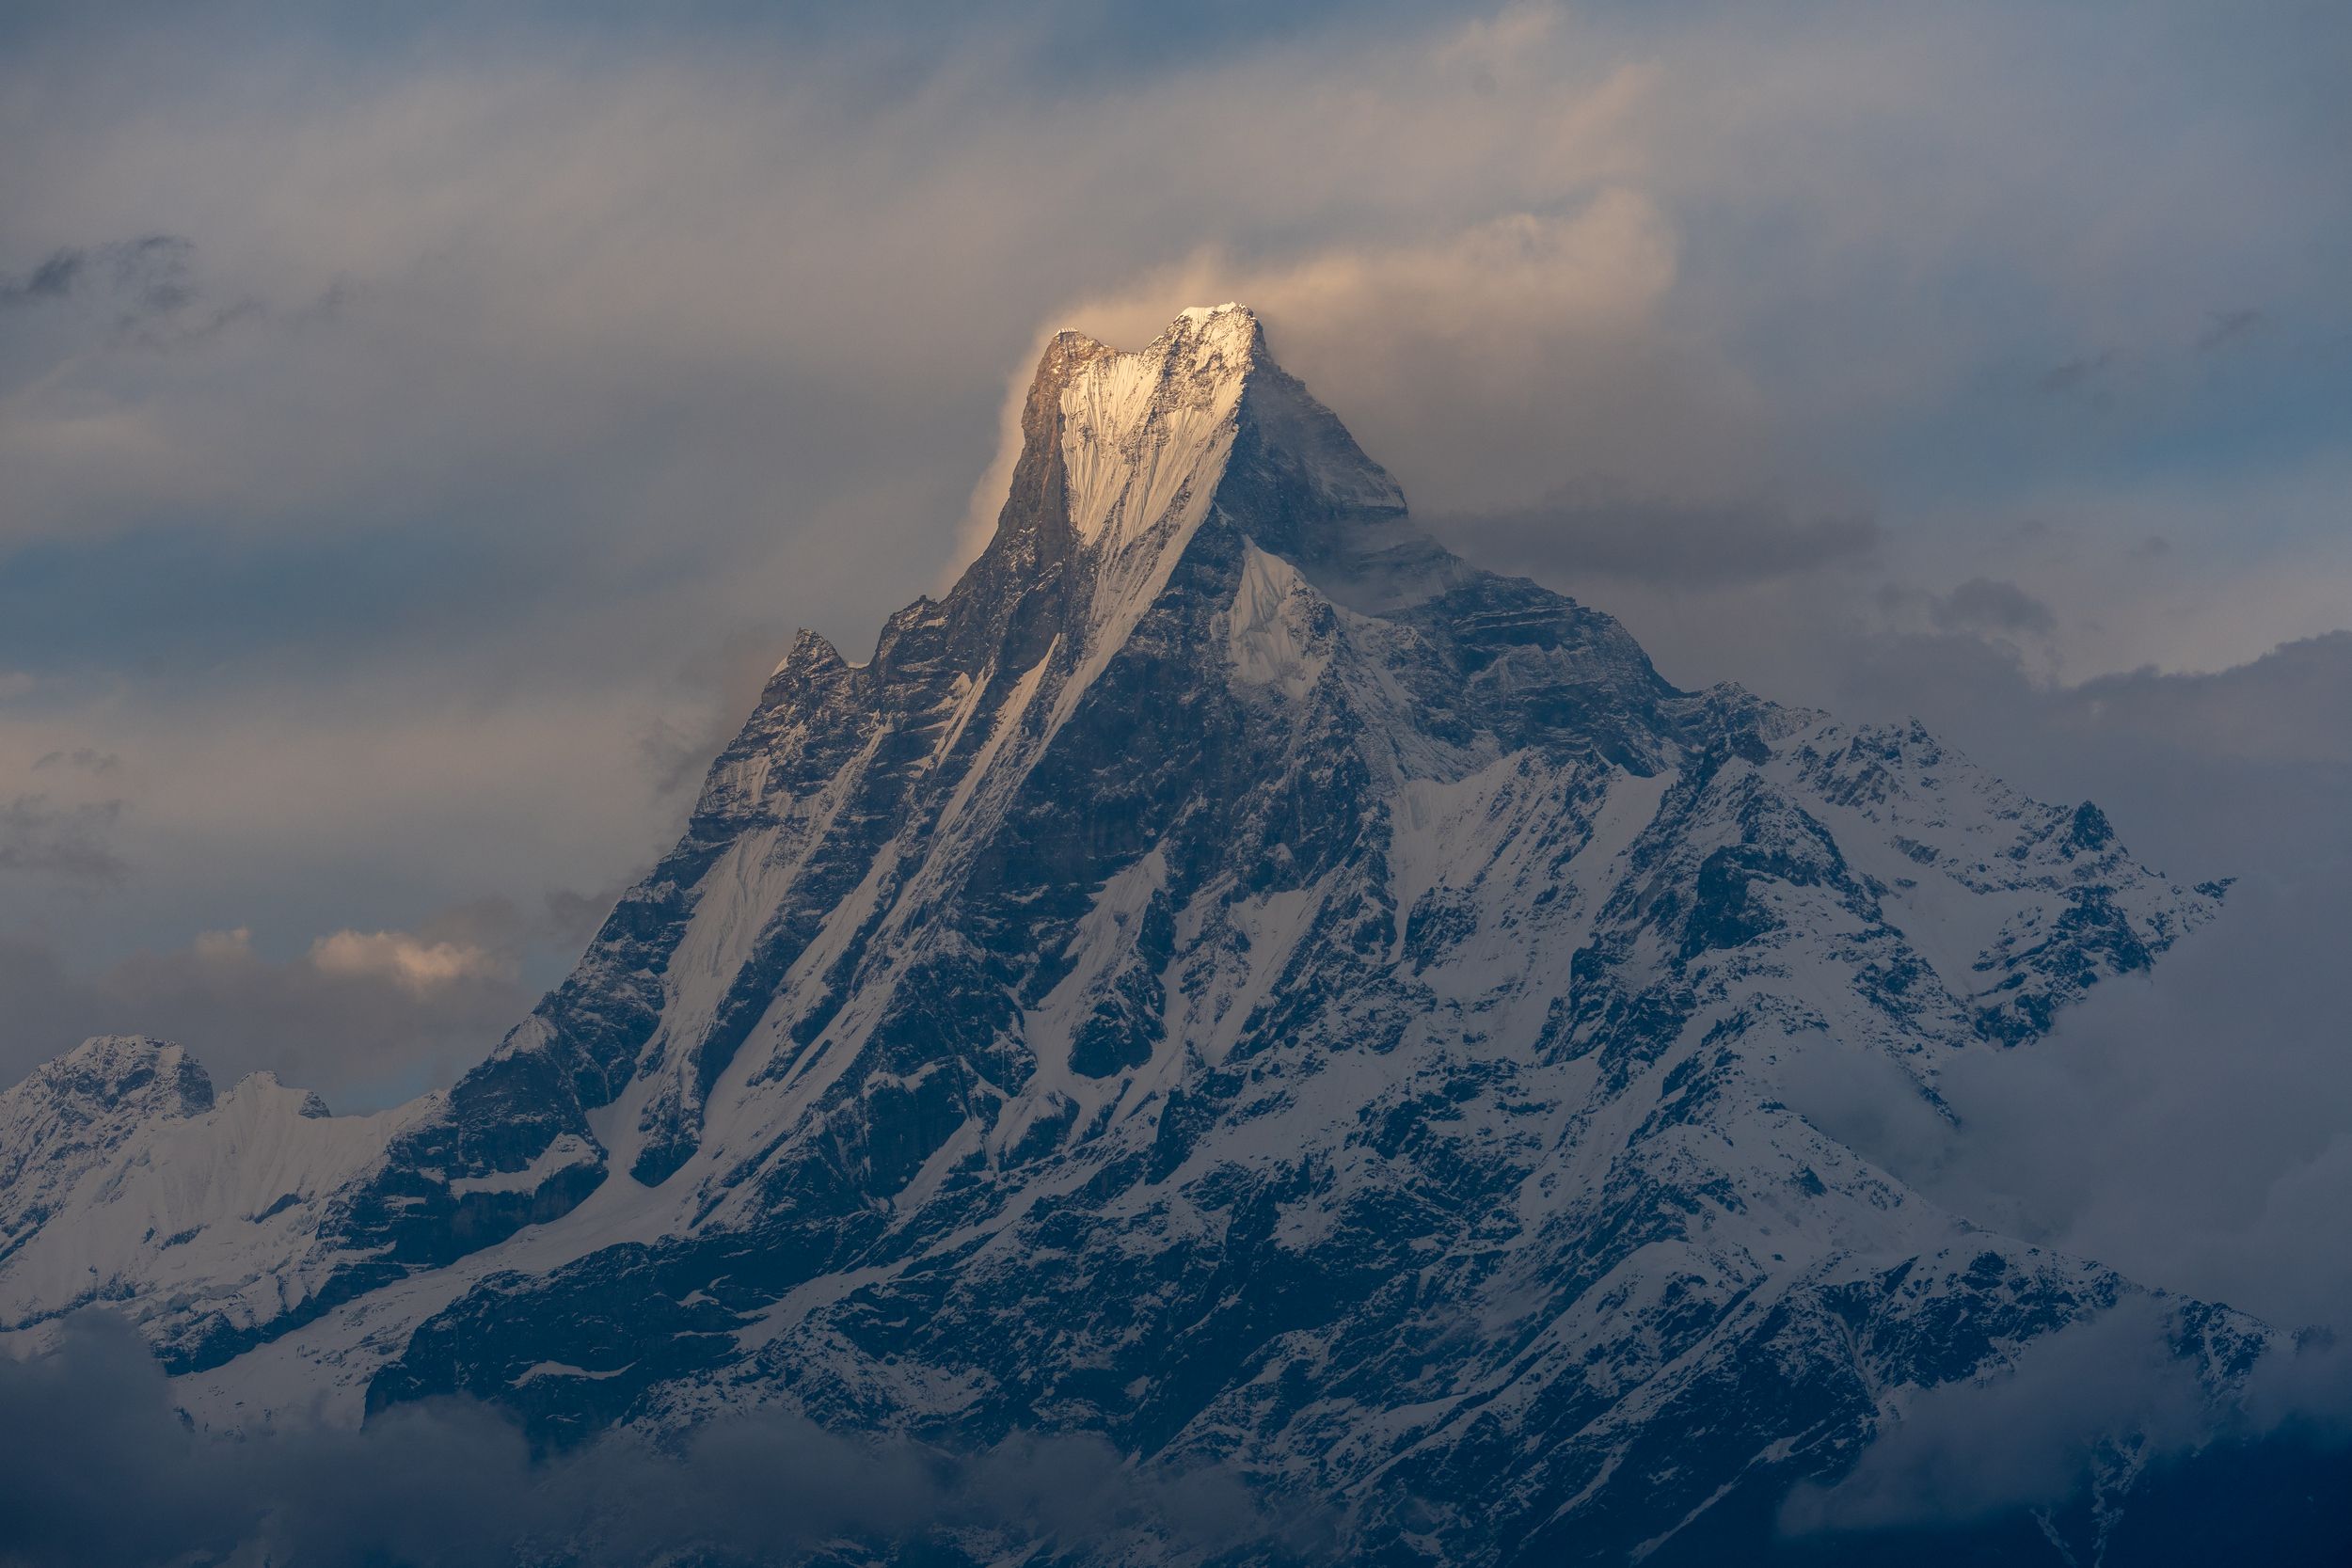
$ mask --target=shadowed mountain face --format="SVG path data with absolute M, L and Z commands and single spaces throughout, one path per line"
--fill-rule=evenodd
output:
M 452 1391 L 510 1406 L 556 1447 L 624 1421 L 663 1431 L 747 1406 L 966 1447 L 1033 1430 L 1100 1433 L 1143 1465 L 1227 1464 L 1275 1497 L 1314 1502 L 1348 1553 L 1392 1561 L 1559 1562 L 1743 1550 L 1796 1482 L 1836 1480 L 1919 1390 L 1991 1374 L 2044 1337 L 2129 1305 L 2154 1320 L 2202 1400 L 2223 1404 L 2275 1339 L 2261 1324 L 1983 1231 L 1927 1202 L 1794 1109 L 1793 1074 L 1894 1081 L 1930 1104 L 1953 1053 L 2028 1049 L 2058 1008 L 2211 918 L 2221 890 L 2180 888 L 2133 862 L 2096 808 L 2038 805 L 1911 729 L 1850 729 L 1739 690 L 1672 689 L 1614 620 L 1527 581 L 1476 572 L 1418 532 L 1392 481 L 1269 355 L 1251 314 L 1192 309 L 1138 354 L 1064 333 L 1041 360 L 997 534 L 950 594 L 892 616 L 863 666 L 803 633 L 710 774 L 679 845 L 614 911 L 575 973 L 453 1090 L 374 1118 L 333 1118 L 263 1080 L 214 1100 L 199 1070 L 154 1042 L 96 1041 L 0 1101 L 0 1313 L 27 1335 L 85 1301 L 114 1301 L 144 1324 L 199 1417 L 223 1423 L 320 1399 L 347 1416 Z M 2100 1459 L 2098 1493 L 2034 1535 L 2095 1545 L 2147 1460 L 2124 1433 Z

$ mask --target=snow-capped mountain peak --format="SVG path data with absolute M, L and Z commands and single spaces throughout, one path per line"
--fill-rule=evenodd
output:
M 678 845 L 616 908 L 571 975 L 449 1093 L 369 1121 L 152 1101 L 103 1150 L 61 1158 L 44 1108 L 0 1119 L 0 1165 L 41 1208 L 0 1266 L 0 1314 L 27 1332 L 102 1294 L 141 1320 L 208 1418 L 296 1398 L 347 1413 L 451 1391 L 505 1403 L 555 1441 L 622 1419 L 664 1428 L 748 1403 L 964 1443 L 1034 1427 L 1103 1433 L 1139 1463 L 1224 1461 L 1263 1486 L 1340 1499 L 1355 1547 L 1467 1562 L 1615 1560 L 1753 1514 L 1748 1498 L 1839 1467 L 1912 1391 L 1979 1373 L 2025 1342 L 2142 1291 L 2105 1270 L 1994 1236 L 1927 1201 L 1791 1108 L 1791 1064 L 1886 1072 L 1928 1102 L 1953 1052 L 2026 1047 L 2083 990 L 2152 962 L 2218 904 L 2136 863 L 2094 808 L 2038 805 L 1913 728 L 1851 728 L 1729 688 L 1677 690 L 1612 618 L 1529 581 L 1476 572 L 1419 531 L 1394 482 L 1273 356 L 1252 312 L 1191 309 L 1136 353 L 1066 332 L 1047 343 L 1021 412 L 1022 446 L 993 538 L 952 591 L 893 614 L 862 667 L 803 632 L 710 772 Z M 2209 1388 L 2242 1375 L 2266 1331 L 2224 1310 L 2165 1301 L 2177 1342 Z M 262 1160 L 293 1200 L 236 1229 Z M 177 1245 L 122 1214 L 199 1215 Z
M 91 1038 L 66 1054 L 37 1069 L 25 1081 L 0 1094 L 0 1259 L 13 1252 L 41 1225 L 81 1176 L 103 1164 L 131 1138 L 149 1126 L 201 1114 L 214 1104 L 214 1088 L 204 1069 L 178 1045 L 142 1037 L 109 1036 Z

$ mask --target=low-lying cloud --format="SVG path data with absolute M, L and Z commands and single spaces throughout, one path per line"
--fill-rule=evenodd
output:
M 1818 631 L 1828 658 L 1798 695 L 1850 719 L 1920 716 L 1940 737 L 2033 796 L 2061 802 L 2095 800 L 2139 859 L 2184 883 L 2233 878 L 2220 917 L 2159 958 L 2151 972 L 2104 982 L 2032 1046 L 1967 1053 L 1947 1069 L 1939 1088 L 1960 1120 L 1956 1130 L 1915 1101 L 1899 1075 L 1819 1082 L 1803 1106 L 1873 1157 L 1971 1218 L 2108 1263 L 2143 1281 L 2231 1304 L 2290 1328 L 2314 1323 L 2352 1331 L 2352 1255 L 2327 1241 L 2329 1214 L 2352 1206 L 2352 1057 L 2344 1053 L 2340 954 L 2352 920 L 2352 635 L 2290 643 L 2249 664 L 2209 674 L 2126 673 L 2070 686 L 2038 680 L 1998 634 L 1873 633 Z
M 2352 926 L 2352 635 L 2292 642 L 2251 663 L 2207 674 L 2124 673 L 2071 686 L 2036 681 L 1996 631 L 1866 635 L 1849 628 L 1826 694 L 1846 714 L 1920 712 L 1942 736 L 2042 799 L 2095 799 L 2140 858 L 2185 880 L 2233 877 L 2220 917 L 2159 958 L 2151 972 L 2105 981 L 2030 1046 L 1966 1051 L 1941 1071 L 1939 1113 L 1891 1065 L 1797 1063 L 1788 1092 L 1797 1109 L 1933 1199 L 1990 1227 L 2111 1266 L 2139 1282 L 2242 1309 L 2298 1338 L 2296 1354 L 2272 1358 L 2237 1407 L 2185 1427 L 2179 1372 L 2122 1327 L 2027 1354 L 2010 1375 L 1920 1397 L 1838 1488 L 1797 1498 L 1789 1518 L 1808 1528 L 1869 1528 L 1959 1520 L 2080 1495 L 2098 1447 L 2137 1433 L 2152 1460 L 2280 1430 L 2338 1444 L 2351 1423 L 2352 1254 L 2337 1242 L 2352 1200 L 2352 1058 L 2343 1050 L 2342 941 Z
M 226 1557 L 323 1568 L 400 1563 L 419 1568 L 504 1568 L 526 1563 L 597 1568 L 671 1561 L 780 1568 L 847 1542 L 890 1556 L 958 1539 L 1000 1552 L 1118 1551 L 1172 1544 L 1207 1557 L 1248 1546 L 1257 1561 L 1302 1561 L 1320 1556 L 1318 1522 L 1311 1515 L 1272 1513 L 1228 1472 L 1138 1470 L 1099 1438 L 1016 1435 L 974 1453 L 894 1439 L 851 1440 L 786 1413 L 718 1418 L 667 1447 L 622 1431 L 560 1455 L 534 1456 L 521 1431 L 493 1409 L 454 1400 L 392 1409 L 356 1431 L 293 1422 L 229 1437 L 191 1428 L 172 1408 L 169 1385 L 129 1326 L 91 1313 L 69 1323 L 53 1354 L 0 1363 L 0 1430 L 42 1434 L 0 1471 L 0 1560 L 27 1568 L 73 1568 L 98 1561 L 134 1568 Z
M 1782 1508 L 1782 1526 L 1794 1533 L 1973 1521 L 2013 1510 L 2056 1504 L 2096 1484 L 2102 1459 L 2113 1469 L 2127 1455 L 2145 1461 L 2186 1453 L 2221 1433 L 2225 1415 L 2213 1408 L 2192 1368 L 2172 1353 L 2160 1313 L 2149 1304 L 2134 1303 L 2032 1342 L 2009 1366 L 1981 1382 L 1960 1381 L 1916 1392 L 1847 1475 L 1831 1486 L 1800 1486 Z
M 2132 1299 L 2024 1346 L 1984 1375 L 1897 1395 L 1874 1440 L 1842 1477 L 1797 1485 L 1778 1508 L 1777 1527 L 1800 1547 L 1880 1542 L 1883 1552 L 1832 1556 L 1833 1562 L 1909 1560 L 1917 1548 L 1927 1560 L 2012 1560 L 2007 1553 L 1949 1551 L 1951 1531 L 1986 1527 L 2028 1542 L 2062 1516 L 2092 1526 L 2105 1562 L 2201 1565 L 2222 1554 L 2243 1561 L 2333 1563 L 2347 1522 L 2341 1488 L 2352 1433 L 2352 1358 L 2320 1339 L 2278 1345 L 2250 1367 L 2224 1368 L 2209 1382 L 2173 1341 L 2165 1302 Z M 2167 1513 L 2200 1524 L 2211 1544 L 2144 1524 Z M 2096 1516 L 2129 1493 L 2121 1541 Z

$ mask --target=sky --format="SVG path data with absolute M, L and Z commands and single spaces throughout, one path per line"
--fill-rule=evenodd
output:
M 1011 398 L 1053 329 L 1138 346 L 1184 306 L 1239 298 L 1451 546 L 1618 614 L 1678 684 L 1724 681 L 1859 720 L 1913 716 L 2033 796 L 2098 801 L 2141 858 L 2187 880 L 2233 878 L 2225 916 L 2141 976 L 2103 986 L 2035 1047 L 1963 1060 L 1941 1085 L 1956 1121 L 1925 1115 L 1905 1081 L 1797 1084 L 1799 1109 L 1928 1196 L 2006 1231 L 2352 1345 L 2352 1069 L 2341 981 L 2352 879 L 2352 21 L 2337 0 L 1481 5 L 944 6 L 14 3 L 0 10 L 0 1083 L 95 1032 L 149 1032 L 188 1044 L 223 1083 L 262 1069 L 359 1110 L 453 1080 L 565 972 L 613 897 L 674 840 L 704 768 L 800 626 L 860 654 L 890 610 L 951 580 L 994 515 Z M 713 1431 L 686 1463 L 599 1445 L 523 1489 L 520 1439 L 485 1412 L 432 1407 L 350 1433 L 207 1447 L 172 1418 L 160 1372 L 104 1323 L 74 1327 L 59 1358 L 0 1368 L 0 1414 L 59 1437 L 0 1499 L 69 1557 L 106 1520 L 120 1550 L 275 1529 L 291 1551 L 404 1549 L 419 1494 L 467 1521 L 438 1561 L 485 1560 L 613 1495 L 672 1497 L 744 1551 L 787 1550 L 815 1514 L 1081 1532 L 1136 1523 L 1236 1540 L 1312 1526 L 1259 1517 L 1210 1474 L 1173 1493 L 1109 1484 L 1106 1450 L 1016 1444 L 949 1474 L 772 1423 Z M 2173 1431 L 2180 1391 L 2147 1371 L 2146 1326 L 2115 1320 L 2049 1343 L 2010 1382 L 1935 1393 L 1792 1528 L 1944 1519 L 2060 1494 L 2093 1421 Z M 2261 1399 L 2352 1433 L 2352 1354 Z M 818 1477 L 804 1492 L 737 1485 L 742 1470 Z
M 1137 346 L 1184 306 L 1240 298 L 1449 544 L 1619 614 L 1678 684 L 1722 681 L 1861 719 L 1914 715 L 2034 796 L 2097 800 L 2145 859 L 2190 879 L 2235 876 L 2233 917 L 2145 984 L 2111 988 L 2034 1055 L 1954 1086 L 1969 1136 L 1942 1140 L 1863 1095 L 1821 1110 L 1912 1180 L 2123 1268 L 2298 1323 L 2352 1317 L 2352 1262 L 2296 1243 L 2352 1198 L 2352 1060 L 2330 984 L 2352 911 L 2352 19 L 2336 4 L 1686 4 L 921 8 L 13 5 L 0 19 L 0 1080 L 101 1031 L 179 1038 L 226 1081 L 263 1068 L 358 1109 L 451 1080 L 518 1020 L 680 826 L 702 770 L 802 626 L 859 653 L 891 610 L 952 579 L 995 507 L 1009 397 L 1057 327 Z

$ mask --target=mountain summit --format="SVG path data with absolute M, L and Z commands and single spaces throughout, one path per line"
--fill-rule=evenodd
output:
M 2095 808 L 2038 805 L 1910 727 L 1851 728 L 1725 687 L 1677 690 L 1612 618 L 1531 582 L 1473 570 L 1417 530 L 1395 483 L 1272 356 L 1255 315 L 1235 305 L 1186 311 L 1138 353 L 1065 332 L 1047 344 L 1021 413 L 1022 448 L 993 538 L 949 594 L 893 614 L 863 666 L 803 632 L 709 774 L 678 845 L 615 908 L 572 974 L 454 1088 L 374 1118 L 321 1117 L 267 1081 L 213 1101 L 174 1053 L 45 1069 L 0 1109 L 10 1193 L 0 1315 L 26 1335 L 92 1299 L 136 1317 L 206 1421 L 321 1401 L 345 1418 L 444 1392 L 493 1401 L 559 1445 L 624 1421 L 660 1433 L 747 1406 L 963 1446 L 1033 1430 L 1100 1433 L 1140 1465 L 1228 1465 L 1270 1497 L 1317 1499 L 1350 1554 L 1405 1563 L 1703 1560 L 1753 1543 L 1791 1484 L 1836 1478 L 1919 1391 L 1987 1374 L 2026 1345 L 2128 1299 L 2147 1302 L 2212 1398 L 2272 1342 L 2263 1326 L 1972 1227 L 1806 1118 L 1792 1073 L 1872 1073 L 1938 1108 L 1938 1076 L 1960 1053 L 2025 1049 L 2085 989 L 2148 964 L 2217 903 L 2137 865 Z M 2102 1471 L 2104 1509 L 2138 1473 L 2126 1450 Z M 2112 1511 L 2047 1524 L 2090 1541 Z

